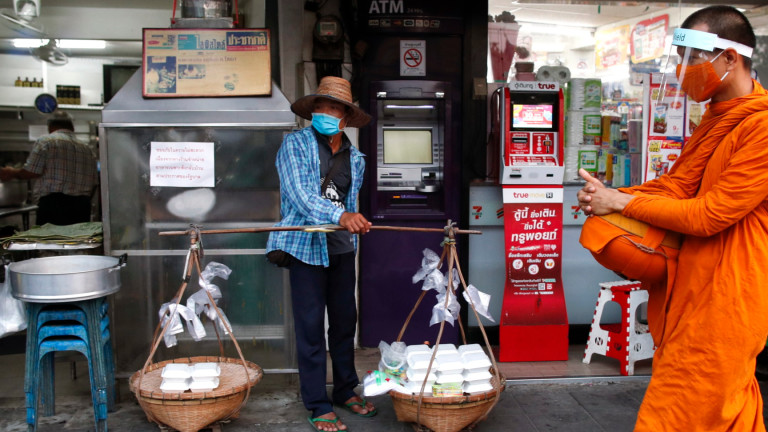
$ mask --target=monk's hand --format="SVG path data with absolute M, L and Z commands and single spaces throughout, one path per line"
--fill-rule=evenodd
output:
M 348 232 L 355 234 L 363 234 L 367 233 L 372 225 L 362 214 L 353 212 L 344 212 L 341 217 L 338 224 L 347 229 Z
M 580 208 L 584 213 L 585 215 L 589 215 L 593 214 L 593 209 L 591 205 L 592 199 L 592 195 L 599 189 L 606 189 L 605 185 L 600 180 L 590 175 L 585 169 L 579 169 L 578 173 L 586 182 L 583 188 L 578 191 L 577 196 Z
M 585 186 L 577 193 L 580 208 L 587 215 L 603 215 L 615 212 L 621 212 L 624 208 L 635 196 L 618 191 L 619 190 L 608 188 L 599 180 L 591 175 L 583 169 L 579 169 L 579 174 L 586 182 Z

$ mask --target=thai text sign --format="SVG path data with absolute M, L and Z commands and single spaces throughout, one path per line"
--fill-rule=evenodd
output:
M 271 95 L 270 53 L 269 31 L 264 29 L 143 29 L 143 82 L 142 91 L 144 97 L 178 97 Z
M 210 142 L 151 142 L 150 165 L 150 186 L 155 187 L 215 187 L 214 158 L 214 143 Z

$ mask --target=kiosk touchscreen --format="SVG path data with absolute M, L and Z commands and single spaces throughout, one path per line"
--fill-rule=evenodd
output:
M 501 148 L 501 174 L 500 183 L 505 184 L 562 184 L 563 176 L 563 122 L 559 120 L 563 112 L 562 92 L 557 83 L 537 82 L 514 82 L 504 89 L 505 102 L 502 109 L 503 140 Z

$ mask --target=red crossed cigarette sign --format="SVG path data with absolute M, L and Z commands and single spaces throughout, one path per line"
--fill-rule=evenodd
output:
M 417 49 L 412 48 L 405 51 L 403 56 L 403 60 L 406 66 L 411 67 L 418 67 L 421 63 L 423 58 L 421 52 Z

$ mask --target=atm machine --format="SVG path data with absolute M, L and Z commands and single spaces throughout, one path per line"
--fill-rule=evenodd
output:
M 568 321 L 562 282 L 563 161 L 564 115 L 563 92 L 557 82 L 513 81 L 505 87 L 501 112 L 500 179 L 502 190 L 505 233 L 505 284 L 499 332 L 500 342 L 499 361 L 535 361 L 568 360 Z
M 456 93 L 449 82 L 422 80 L 371 81 L 368 110 L 372 116 L 367 142 L 361 142 L 362 150 L 367 156 L 365 193 L 361 194 L 363 212 L 374 224 L 410 227 L 444 228 L 448 219 L 459 221 L 459 139 L 454 100 Z M 428 248 L 440 254 L 443 233 L 372 231 L 360 238 L 360 284 L 364 292 L 360 299 L 360 338 L 362 346 L 377 346 L 380 341 L 393 342 L 421 293 L 421 283 L 413 284 L 412 277 L 420 268 L 424 249 Z M 435 340 L 440 326 L 429 326 L 435 296 L 428 293 L 411 319 L 402 340 L 410 345 Z M 440 343 L 457 343 L 458 329 L 446 324 Z

